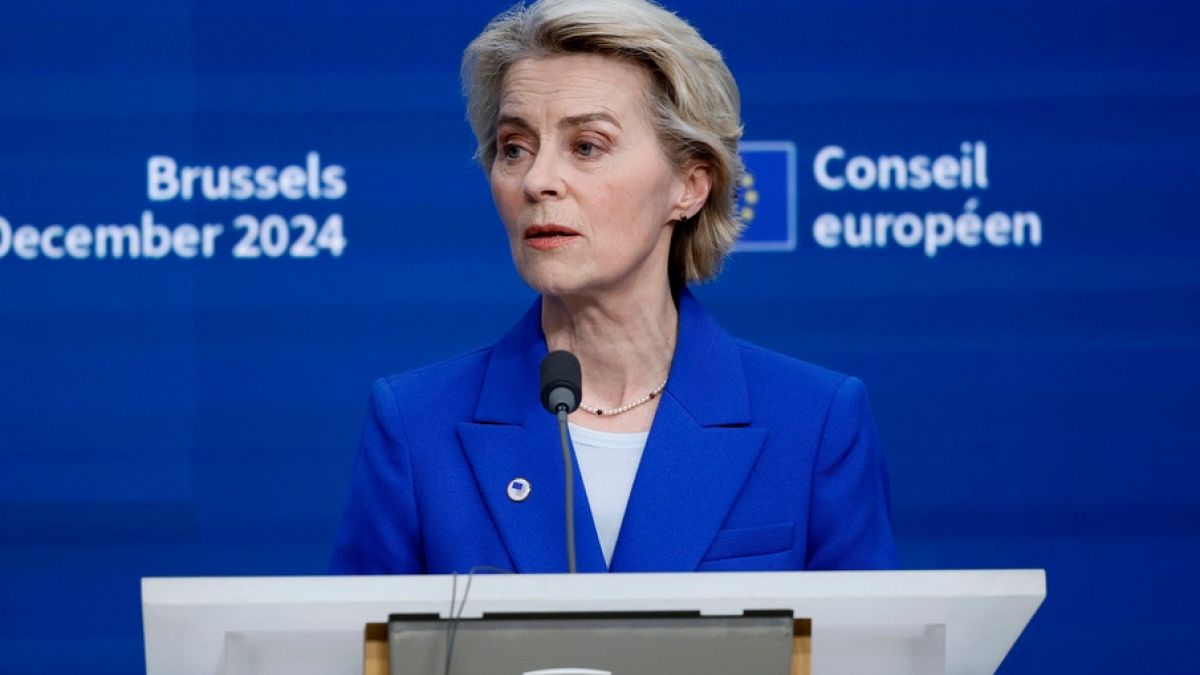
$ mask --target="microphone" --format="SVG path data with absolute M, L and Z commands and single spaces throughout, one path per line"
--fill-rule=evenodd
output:
M 573 487 L 573 464 L 570 449 L 568 426 L 568 414 L 577 409 L 581 401 L 582 381 L 580 362 L 571 352 L 557 349 L 546 356 L 540 365 L 541 399 L 542 406 L 557 418 L 564 464 L 565 486 L 566 545 L 568 560 L 568 573 L 577 573 L 574 526 Z
M 548 354 L 543 360 L 540 367 L 541 387 L 541 401 L 544 408 L 552 414 L 557 414 L 561 408 L 568 413 L 574 412 L 578 407 L 581 400 L 581 367 L 579 361 L 570 351 L 556 350 Z

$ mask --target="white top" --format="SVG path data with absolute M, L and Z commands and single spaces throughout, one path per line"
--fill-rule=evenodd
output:
M 649 432 L 618 433 L 593 430 L 571 423 L 569 429 L 572 443 L 606 565 L 611 567 L 611 561 L 633 484 Z

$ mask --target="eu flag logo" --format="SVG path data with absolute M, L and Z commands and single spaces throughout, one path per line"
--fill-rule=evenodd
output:
M 746 169 L 738 188 L 736 209 L 746 227 L 735 247 L 736 251 L 793 251 L 797 244 L 796 209 L 796 145 L 789 141 L 749 141 L 740 143 L 740 152 Z

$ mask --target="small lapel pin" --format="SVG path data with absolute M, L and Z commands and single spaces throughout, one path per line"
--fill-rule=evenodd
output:
M 528 480 L 519 477 L 511 480 L 507 486 L 507 494 L 510 500 L 514 502 L 521 502 L 527 499 L 531 491 L 531 485 Z

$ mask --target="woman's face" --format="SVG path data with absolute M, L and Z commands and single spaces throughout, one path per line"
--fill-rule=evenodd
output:
M 642 288 L 665 289 L 672 224 L 681 214 L 697 211 L 707 196 L 707 173 L 702 167 L 685 173 L 673 169 L 662 151 L 648 117 L 650 76 L 638 66 L 597 55 L 581 54 L 523 60 L 513 65 L 505 76 L 499 109 L 496 158 L 490 176 L 492 193 L 509 238 L 515 264 L 523 279 L 537 291 L 554 296 L 587 295 Z

